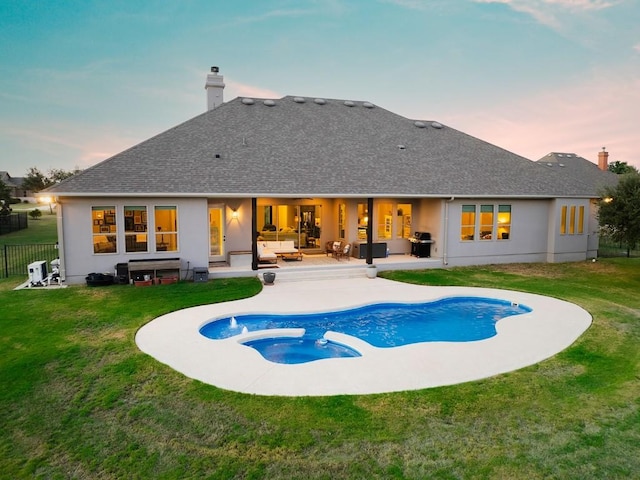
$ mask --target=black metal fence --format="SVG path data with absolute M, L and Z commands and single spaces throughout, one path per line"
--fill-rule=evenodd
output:
M 14 275 L 19 275 L 28 276 L 28 265 L 33 262 L 42 260 L 47 261 L 47 268 L 50 269 L 50 262 L 58 257 L 58 248 L 57 244 L 26 244 L 22 245 L 4 245 L 2 263 L 2 273 L 4 278 Z
M 23 229 L 28 228 L 27 219 L 27 212 L 20 212 L 18 213 L 13 213 L 9 215 L 4 215 L 0 216 L 0 235 L 6 234 Z
M 640 257 L 639 245 L 636 245 L 634 249 L 628 249 L 625 243 L 614 240 L 610 237 L 605 235 L 600 235 L 599 241 L 598 256 L 601 257 Z

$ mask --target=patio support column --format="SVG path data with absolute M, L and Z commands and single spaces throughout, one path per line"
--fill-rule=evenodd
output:
M 373 198 L 370 197 L 367 199 L 369 220 L 367 224 L 367 250 L 366 263 L 369 265 L 373 264 L 373 234 L 372 236 L 373 230 Z
M 252 252 L 252 270 L 258 270 L 257 240 L 257 200 L 254 196 L 251 200 L 251 236 L 252 240 L 251 244 Z

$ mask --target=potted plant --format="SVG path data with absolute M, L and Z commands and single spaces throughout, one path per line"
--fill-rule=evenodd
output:
M 366 271 L 366 276 L 371 279 L 376 278 L 377 274 L 377 269 L 376 265 L 372 264 L 371 264 L 367 266 Z
M 274 281 L 275 281 L 276 273 L 274 272 L 268 271 L 263 274 L 263 280 L 265 285 L 273 285 Z
M 149 286 L 153 285 L 153 280 L 150 275 L 136 275 L 134 279 L 134 285 L 138 287 L 139 286 Z

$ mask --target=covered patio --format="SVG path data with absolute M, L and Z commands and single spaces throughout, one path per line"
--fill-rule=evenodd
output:
M 317 278 L 337 278 L 366 277 L 367 260 L 353 257 L 337 259 L 324 253 L 309 253 L 303 252 L 301 261 L 295 260 L 288 260 L 279 258 L 275 264 L 260 264 L 257 271 L 252 269 L 251 264 L 235 266 L 231 266 L 227 263 L 213 264 L 209 266 L 209 279 L 253 276 L 257 274 L 261 278 L 263 273 L 267 271 L 275 271 L 278 280 L 299 280 Z M 373 265 L 380 271 L 403 270 L 416 270 L 432 268 L 443 268 L 442 259 L 438 258 L 420 258 L 406 254 L 398 254 L 373 259 Z

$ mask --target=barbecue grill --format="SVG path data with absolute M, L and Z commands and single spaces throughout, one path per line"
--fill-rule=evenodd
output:
M 430 257 L 431 244 L 434 243 L 429 232 L 415 232 L 413 237 L 410 237 L 409 240 L 411 243 L 411 255 L 418 257 Z

